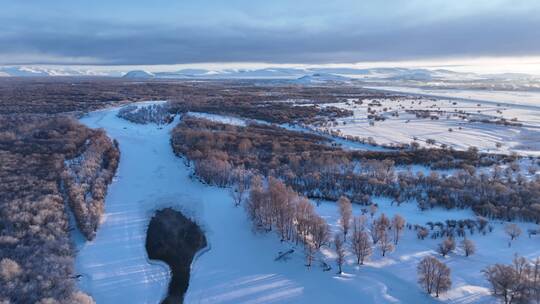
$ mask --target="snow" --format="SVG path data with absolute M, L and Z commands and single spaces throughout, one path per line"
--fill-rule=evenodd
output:
M 230 116 L 215 114 L 206 113 L 200 112 L 188 112 L 187 114 L 190 116 L 198 118 L 202 118 L 208 120 L 219 123 L 232 125 L 236 126 L 245 127 L 247 124 L 246 120 L 241 118 L 238 118 Z
M 423 256 L 435 254 L 435 249 L 440 240 L 417 240 L 415 232 L 406 230 L 396 251 L 383 258 L 377 251 L 371 260 L 361 267 L 356 266 L 349 252 L 343 275 L 336 275 L 333 250 L 325 248 L 310 270 L 305 267 L 302 248 L 290 243 L 280 242 L 275 234 L 254 233 L 243 209 L 235 207 L 227 190 L 205 185 L 190 177 L 191 170 L 182 159 L 175 156 L 169 144 L 171 130 L 174 123 L 160 129 L 154 125 L 137 125 L 116 117 L 118 107 L 91 113 L 80 120 L 92 128 L 104 128 L 110 136 L 118 140 L 122 153 L 116 179 L 111 185 L 106 198 L 104 219 L 93 242 L 84 241 L 74 232 L 78 254 L 76 258 L 76 271 L 84 276 L 78 282 L 80 288 L 94 297 L 97 303 L 157 303 L 165 294 L 170 276 L 167 265 L 148 260 L 144 245 L 146 227 L 155 209 L 171 206 L 182 211 L 196 220 L 204 231 L 210 246 L 196 257 L 192 265 L 190 285 L 184 303 L 333 303 L 337 301 L 341 303 L 414 303 L 435 303 L 439 301 L 424 294 L 418 287 L 416 281 L 416 265 Z M 488 295 L 486 282 L 480 272 L 487 265 L 498 262 L 509 263 L 516 252 L 530 258 L 540 255 L 536 240 L 523 235 L 508 248 L 508 238 L 504 235 L 502 223 L 493 223 L 495 231 L 485 236 L 477 235 L 470 237 L 477 243 L 478 253 L 466 259 L 459 251 L 443 260 L 452 268 L 453 289 L 439 300 L 450 303 L 490 303 L 494 300 Z M 422 212 L 410 201 L 398 207 L 385 198 L 373 198 L 379 205 L 379 211 L 391 215 L 398 213 L 411 223 L 424 224 L 429 221 L 474 218 L 471 210 L 454 210 L 434 209 Z M 338 212 L 336 203 L 322 202 L 316 209 L 334 229 L 338 229 Z M 278 254 L 292 248 L 296 249 L 288 261 L 273 261 Z M 324 273 L 319 264 L 322 259 L 334 268 Z M 524 232 L 535 225 L 520 223 Z M 354 205 L 354 214 L 358 215 L 363 206 Z
M 126 73 L 123 77 L 123 78 L 127 78 L 146 79 L 150 79 L 155 77 L 156 76 L 152 73 L 147 71 L 141 70 L 134 70 Z
M 467 237 L 476 244 L 477 252 L 469 257 L 465 257 L 458 244 L 463 238 L 456 238 L 458 247 L 455 252 L 444 258 L 436 253 L 437 245 L 443 240 L 439 239 L 434 240 L 428 237 L 424 240 L 418 240 L 414 230 L 410 231 L 406 228 L 394 252 L 383 258 L 375 247 L 373 257 L 363 266 L 356 266 L 353 255 L 349 252 L 347 264 L 344 268 L 344 272 L 359 275 L 369 275 L 374 280 L 379 279 L 381 284 L 386 283 L 389 287 L 393 287 L 388 279 L 407 280 L 412 284 L 416 284 L 416 266 L 421 259 L 428 255 L 436 256 L 450 267 L 453 286 L 451 290 L 441 296 L 440 301 L 448 303 L 493 303 L 494 299 L 489 292 L 489 287 L 481 272 L 486 267 L 495 263 L 510 263 L 516 253 L 523 256 L 533 259 L 540 256 L 540 248 L 537 244 L 539 236 L 528 238 L 525 230 L 538 227 L 531 223 L 518 223 L 524 233 L 508 247 L 508 237 L 504 232 L 504 226 L 507 222 L 495 221 L 489 222 L 494 228 L 493 232 L 482 235 L 478 233 Z M 399 206 L 390 204 L 390 200 L 386 198 L 375 198 L 374 201 L 379 204 L 379 209 L 375 216 L 384 213 L 389 216 L 396 214 L 402 215 L 408 223 L 424 225 L 430 221 L 435 222 L 450 219 L 474 219 L 475 215 L 469 210 L 447 210 L 439 208 L 428 210 L 421 213 L 413 202 L 405 202 Z M 339 232 L 339 213 L 337 204 L 323 201 L 315 210 L 327 220 L 334 231 Z M 422 301 L 410 299 L 399 293 L 393 296 L 404 303 L 425 303 L 426 299 Z M 353 205 L 353 214 L 358 215 L 364 206 Z M 416 285 L 408 287 L 418 289 Z M 331 260 L 331 253 L 327 256 Z
M 476 101 L 459 99 L 435 99 L 424 96 L 417 99 L 403 98 L 381 98 L 376 100 L 382 106 L 369 106 L 370 101 L 364 101 L 362 105 L 353 104 L 353 100 L 345 102 L 323 105 L 340 107 L 354 112 L 354 116 L 337 119 L 338 125 L 317 127 L 321 130 L 339 131 L 343 136 L 356 136 L 362 138 L 372 137 L 377 144 L 387 145 L 409 143 L 416 139 L 420 145 L 428 146 L 427 141 L 431 139 L 435 140 L 437 145 L 445 144 L 461 150 L 474 146 L 485 152 L 498 153 L 510 153 L 515 152 L 519 154 L 540 156 L 540 104 L 532 105 L 527 103 L 518 105 L 508 103 L 504 105 L 493 102 Z M 437 120 L 432 120 L 428 118 L 417 118 L 415 114 L 406 112 L 406 110 L 421 110 L 442 111 Z M 513 118 L 517 118 L 517 122 L 523 126 L 514 126 L 481 122 L 481 119 L 498 120 L 503 118 L 510 122 Z M 375 121 L 373 125 L 368 118 L 368 107 L 385 117 L 385 121 Z M 476 119 L 476 122 L 469 122 L 457 116 L 460 111 L 468 113 L 470 119 Z M 396 111 L 400 113 L 398 117 L 390 115 Z
M 525 105 L 540 108 L 540 92 L 536 91 L 510 91 L 488 90 L 440 89 L 426 89 L 411 87 L 389 86 L 379 86 L 375 87 L 365 87 L 367 88 L 399 92 L 419 94 L 433 96 L 466 99 L 474 101 L 478 101 L 516 105 Z

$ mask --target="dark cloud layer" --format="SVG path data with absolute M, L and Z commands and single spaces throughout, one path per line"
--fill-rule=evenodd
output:
M 324 63 L 347 63 L 351 62 L 419 59 L 447 57 L 540 55 L 540 17 L 521 11 L 507 14 L 469 14 L 464 16 L 448 17 L 415 24 L 409 20 L 398 20 L 387 26 L 377 24 L 369 29 L 366 24 L 352 20 L 325 25 L 314 29 L 295 25 L 276 27 L 263 26 L 259 24 L 181 24 L 100 20 L 72 20 L 65 18 L 58 20 L 36 17 L 23 19 L 19 18 L 5 19 L 0 26 L 0 56 L 4 57 L 2 64 L 37 63 L 62 63 L 63 58 L 89 58 L 83 63 L 94 64 L 168 64 L 212 62 Z M 18 54 L 17 59 L 26 62 L 7 62 L 13 54 Z

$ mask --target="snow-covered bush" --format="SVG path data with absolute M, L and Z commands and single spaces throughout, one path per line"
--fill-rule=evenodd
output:
M 133 105 L 122 107 L 118 112 L 117 116 L 124 119 L 134 123 L 143 124 L 153 123 L 159 125 L 163 125 L 168 124 L 172 122 L 174 117 L 169 111 L 169 107 L 167 105 L 157 104 L 150 105 L 144 106 L 139 106 Z

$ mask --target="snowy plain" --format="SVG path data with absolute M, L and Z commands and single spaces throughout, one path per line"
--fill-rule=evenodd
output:
M 427 141 L 434 140 L 437 146 L 444 145 L 463 150 L 475 145 L 481 151 L 492 153 L 514 153 L 536 156 L 540 156 L 540 98 L 535 102 L 529 101 L 519 104 L 517 102 L 503 103 L 492 101 L 442 97 L 432 97 L 423 95 L 416 98 L 381 98 L 370 100 L 364 100 L 362 104 L 358 104 L 353 100 L 337 103 L 322 105 L 338 107 L 354 111 L 354 116 L 337 119 L 337 124 L 328 126 L 313 126 L 319 130 L 338 132 L 343 136 L 351 136 L 365 139 L 371 138 L 379 145 L 407 144 L 416 140 L 420 145 L 428 146 Z M 438 119 L 418 118 L 414 112 L 427 110 Z M 504 119 L 510 123 L 514 120 L 521 125 L 508 125 L 482 122 L 482 120 L 496 121 Z M 369 110 L 376 111 L 378 115 L 384 117 L 384 121 L 374 121 L 368 118 Z M 394 88 L 396 93 L 409 93 L 408 88 L 403 91 L 396 91 L 400 88 Z M 466 113 L 468 119 L 462 119 Z M 476 120 L 470 123 L 469 119 Z
M 466 258 L 458 251 L 443 260 L 452 268 L 453 289 L 438 300 L 424 294 L 416 284 L 416 264 L 425 255 L 436 255 L 435 250 L 440 240 L 417 240 L 415 232 L 406 230 L 396 250 L 383 258 L 376 249 L 373 258 L 365 265 L 358 268 L 349 252 L 343 275 L 336 275 L 333 250 L 324 248 L 311 270 L 305 267 L 302 249 L 289 243 L 281 243 L 275 234 L 254 233 L 243 209 L 234 207 L 227 190 L 205 185 L 191 178 L 191 170 L 181 158 L 175 156 L 169 144 L 171 130 L 177 121 L 163 128 L 152 125 L 137 125 L 116 117 L 117 108 L 93 112 L 80 120 L 92 128 L 104 128 L 110 136 L 118 140 L 121 152 L 120 167 L 107 195 L 105 216 L 94 240 L 87 242 L 77 239 L 76 271 L 82 275 L 78 286 L 93 297 L 97 303 L 158 303 L 165 294 L 170 276 L 167 265 L 148 260 L 144 245 L 147 225 L 154 210 L 165 207 L 175 207 L 196 220 L 205 232 L 209 245 L 193 262 L 189 287 L 184 303 L 434 303 L 440 301 L 451 303 L 491 303 L 495 301 L 489 294 L 487 283 L 480 272 L 486 266 L 497 262 L 509 263 L 515 253 L 532 258 L 540 255 L 539 237 L 529 239 L 524 234 L 508 248 L 508 240 L 503 231 L 503 223 L 493 222 L 494 231 L 485 236 L 475 235 L 471 237 L 477 244 L 478 250 L 476 255 Z M 383 212 L 390 216 L 398 212 L 411 224 L 424 224 L 429 221 L 475 218 L 471 210 L 450 210 L 434 209 L 421 212 L 413 202 L 407 202 L 398 207 L 385 198 L 374 198 L 379 205 L 378 215 Z M 337 205 L 332 202 L 322 202 L 316 209 L 335 230 L 339 229 Z M 292 248 L 296 249 L 288 261 L 273 261 L 278 254 Z M 325 273 L 318 264 L 323 260 L 334 268 Z M 535 225 L 519 223 L 524 232 Z M 360 214 L 361 206 L 354 206 L 354 215 Z

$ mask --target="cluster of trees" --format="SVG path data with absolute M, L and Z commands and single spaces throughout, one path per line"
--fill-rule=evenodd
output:
M 337 201 L 342 194 L 347 193 L 352 202 L 369 205 L 371 196 L 389 196 L 398 204 L 407 200 L 416 200 L 421 210 L 439 206 L 446 208 L 471 208 L 478 214 L 486 217 L 510 220 L 518 219 L 540 222 L 540 179 L 527 179 L 511 170 L 494 170 L 490 173 L 485 172 L 477 173 L 475 166 L 500 160 L 498 156 L 482 157 L 475 149 L 447 154 L 462 160 L 461 169 L 449 176 L 432 172 L 426 175 L 421 172 L 414 174 L 409 171 L 395 173 L 395 165 L 403 163 L 420 163 L 432 161 L 434 156 L 444 158 L 440 153 L 453 150 L 427 149 L 383 152 L 357 151 L 346 151 L 332 146 L 326 137 L 287 130 L 274 126 L 261 125 L 235 126 L 188 117 L 174 129 L 172 137 L 173 150 L 178 154 L 184 155 L 195 164 L 196 173 L 209 183 L 227 184 L 228 176 L 232 169 L 242 166 L 249 170 L 255 170 L 264 175 L 271 175 L 281 179 L 296 191 L 311 198 L 317 198 Z
M 282 241 L 289 241 L 303 244 L 306 257 L 306 265 L 310 267 L 315 257 L 316 251 L 324 245 L 333 246 L 337 255 L 336 262 L 340 273 L 345 260 L 346 248 L 349 247 L 356 257 L 357 263 L 360 265 L 372 255 L 373 247 L 377 245 L 383 257 L 388 252 L 394 250 L 405 227 L 405 219 L 399 215 L 395 215 L 391 220 L 384 213 L 370 222 L 366 215 L 353 216 L 351 203 L 349 199 L 343 196 L 338 200 L 341 232 L 336 234 L 331 240 L 330 230 L 327 222 L 316 213 L 313 206 L 306 197 L 300 196 L 291 188 L 286 186 L 282 181 L 270 176 L 266 181 L 261 175 L 254 175 L 251 179 L 251 184 L 244 205 L 248 215 L 253 224 L 255 229 L 266 232 L 274 230 L 280 237 Z M 233 197 L 236 203 L 239 196 L 233 190 Z M 236 183 L 241 183 L 246 180 L 240 180 Z
M 311 266 L 316 251 L 329 242 L 330 234 L 330 230 L 327 222 L 315 212 L 313 207 L 307 198 L 300 196 L 278 179 L 271 177 L 266 181 L 259 175 L 255 175 L 251 180 L 251 186 L 249 192 L 249 196 L 245 201 L 244 205 L 248 215 L 254 226 L 257 230 L 266 231 L 270 231 L 275 230 L 280 237 L 282 241 L 289 241 L 303 244 L 305 249 L 307 266 Z
M 483 272 L 491 287 L 492 294 L 501 300 L 506 304 L 529 303 L 540 303 L 540 258 L 530 261 L 523 257 L 516 256 L 511 265 L 501 264 L 495 264 L 486 268 Z
M 88 296 L 77 291 L 75 287 L 75 275 L 73 267 L 73 258 L 75 254 L 69 235 L 69 223 L 65 199 L 61 187 L 65 159 L 72 159 L 93 145 L 93 138 L 99 133 L 83 126 L 72 119 L 64 117 L 53 117 L 20 115 L 0 116 L 0 195 L 0 302 L 21 303 L 94 303 Z
M 169 112 L 169 108 L 167 105 L 159 104 L 153 104 L 155 105 L 140 106 L 132 105 L 123 107 L 118 111 L 117 116 L 124 119 L 134 123 L 143 124 L 153 123 L 159 125 L 163 125 L 171 123 L 174 119 L 174 115 Z
M 97 130 L 88 139 L 86 143 L 84 152 L 74 158 L 68 159 L 64 162 L 65 165 L 62 174 L 62 184 L 70 207 L 74 214 L 78 226 L 83 235 L 89 240 L 94 238 L 104 210 L 104 201 L 108 186 L 112 180 L 118 166 L 119 158 L 119 154 L 118 143 L 110 139 L 103 130 Z

